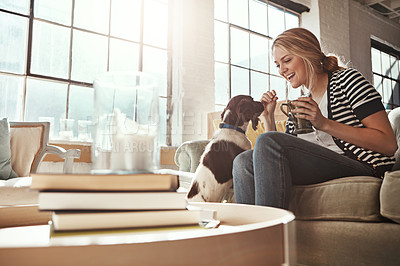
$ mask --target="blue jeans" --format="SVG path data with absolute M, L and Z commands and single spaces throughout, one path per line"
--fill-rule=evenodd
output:
M 348 157 L 339 154 L 319 145 L 310 142 L 288 134 L 277 132 L 268 132 L 258 136 L 254 149 L 246 151 L 238 155 L 234 160 L 233 171 L 235 198 L 237 203 L 269 206 L 288 209 L 291 196 L 291 190 L 293 185 L 306 185 L 318 183 L 342 177 L 359 175 L 368 176 L 374 176 L 374 172 L 372 168 Z

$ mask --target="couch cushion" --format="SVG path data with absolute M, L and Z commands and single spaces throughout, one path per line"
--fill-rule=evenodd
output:
M 362 176 L 356 176 L 354 177 L 347 177 L 333 180 L 313 185 L 299 186 L 294 187 L 289 209 L 295 214 L 297 220 L 331 220 L 354 221 L 381 221 L 384 219 L 380 214 L 379 194 L 382 180 L 374 177 Z
M 16 173 L 12 170 L 11 161 L 10 139 L 8 118 L 3 118 L 5 119 L 0 120 L 0 179 L 5 180 L 9 179 L 10 178 L 17 177 Z
M 383 181 L 380 195 L 381 211 L 382 216 L 390 219 L 400 224 L 400 170 L 397 171 L 387 172 L 386 171 Z

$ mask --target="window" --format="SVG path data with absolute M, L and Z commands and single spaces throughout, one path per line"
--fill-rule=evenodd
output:
M 159 78 L 160 108 L 161 144 L 166 144 L 166 108 L 168 95 L 167 91 L 168 77 L 167 73 L 169 48 L 168 41 L 168 0 L 56 0 L 1 0 L 0 5 L 0 52 L 1 56 L 0 65 L 0 116 L 6 116 L 13 121 L 33 121 L 42 120 L 51 121 L 53 134 L 57 139 L 59 130 L 60 120 L 73 119 L 73 127 L 76 139 L 78 135 L 78 120 L 84 122 L 91 119 L 93 110 L 93 81 L 98 74 L 108 71 L 131 70 L 151 73 Z
M 283 100 L 287 97 L 294 97 L 294 95 L 287 95 L 288 93 L 286 82 L 279 74 L 272 57 L 270 50 L 273 38 L 283 31 L 290 28 L 299 27 L 300 21 L 299 14 L 267 1 L 253 0 L 214 0 L 215 12 L 214 16 L 215 40 L 215 90 L 216 110 L 223 109 L 231 97 L 240 94 L 245 94 L 250 95 L 257 99 L 261 97 L 262 93 L 271 89 L 276 89 L 279 99 Z
M 392 48 L 378 42 L 372 39 L 371 46 L 371 54 L 373 77 L 373 82 L 375 87 L 382 96 L 382 100 L 384 104 L 386 109 L 393 109 L 400 106 L 400 52 Z

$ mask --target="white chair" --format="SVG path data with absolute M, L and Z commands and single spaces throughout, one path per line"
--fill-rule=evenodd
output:
M 81 151 L 78 149 L 72 149 L 66 150 L 60 147 L 48 144 L 49 138 L 50 122 L 10 122 L 10 137 L 11 161 L 12 169 L 16 172 L 19 177 L 28 176 L 32 173 L 36 173 L 39 166 L 46 154 L 54 154 L 64 159 L 63 173 L 72 173 L 73 162 L 74 158 L 80 158 Z

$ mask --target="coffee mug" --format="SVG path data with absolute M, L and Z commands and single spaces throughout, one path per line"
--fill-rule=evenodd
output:
M 301 118 L 297 118 L 291 111 L 297 107 L 291 102 L 293 101 L 288 101 L 285 103 L 281 103 L 280 108 L 283 113 L 294 123 L 295 128 L 294 133 L 297 134 L 303 134 L 313 132 L 314 130 L 310 121 L 306 119 Z M 287 106 L 287 113 L 284 109 L 283 106 Z

